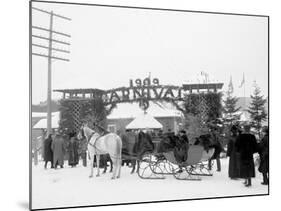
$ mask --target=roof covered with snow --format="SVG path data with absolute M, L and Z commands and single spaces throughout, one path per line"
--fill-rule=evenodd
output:
M 47 127 L 47 113 L 32 113 L 32 117 L 45 117 L 45 118 L 38 121 L 33 127 L 35 129 L 46 129 Z M 57 112 L 53 112 L 52 115 L 52 128 L 58 128 L 59 126 L 60 115 L 59 114 L 61 113 Z

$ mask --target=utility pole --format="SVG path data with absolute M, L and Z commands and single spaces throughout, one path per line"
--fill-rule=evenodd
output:
M 53 51 L 59 52 L 62 53 L 70 53 L 70 51 L 58 48 L 54 48 L 52 44 L 67 45 L 71 45 L 69 44 L 71 43 L 62 41 L 55 39 L 53 39 L 53 34 L 55 34 L 66 37 L 70 38 L 71 36 L 67 34 L 53 30 L 53 25 L 54 17 L 59 18 L 70 21 L 71 19 L 67 17 L 57 14 L 52 11 L 51 12 L 37 8 L 33 7 L 31 9 L 41 12 L 50 16 L 50 21 L 49 28 L 47 28 L 36 26 L 32 26 L 32 29 L 35 29 L 41 31 L 45 31 L 49 33 L 49 37 L 47 37 L 36 35 L 32 33 L 32 37 L 38 39 L 43 40 L 47 40 L 48 42 L 48 46 L 43 45 L 34 43 L 32 41 L 32 46 L 43 49 L 47 49 L 49 53 L 45 54 L 37 53 L 32 51 L 32 55 L 44 57 L 48 59 L 48 68 L 47 95 L 47 137 L 52 131 L 52 117 L 51 110 L 52 96 L 51 98 L 52 90 L 52 84 L 51 80 L 52 74 L 52 60 L 54 60 L 69 61 L 70 60 L 65 58 L 54 56 L 53 55 Z

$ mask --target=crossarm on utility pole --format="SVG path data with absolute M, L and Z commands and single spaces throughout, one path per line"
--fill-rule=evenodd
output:
M 66 17 L 58 14 L 54 13 L 41 9 L 33 7 L 31 8 L 33 9 L 47 14 L 61 18 L 67 20 L 71 21 L 71 18 Z
M 66 53 L 70 53 L 70 51 L 56 48 L 52 48 L 51 50 L 62 52 Z M 43 45 L 37 44 L 31 44 L 34 46 L 42 48 L 49 49 L 49 47 Z
M 54 39 L 47 38 L 42 36 L 37 35 L 33 35 L 31 36 L 37 38 L 47 40 L 51 42 L 54 42 L 67 45 L 70 45 L 70 43 L 58 40 Z M 52 31 L 49 32 L 52 33 Z
M 53 30 L 52 32 L 56 34 L 57 34 L 68 37 L 69 37 L 70 39 L 71 35 L 64 33 L 56 31 Z M 45 31 L 49 32 L 50 30 L 46 28 L 37 26 L 32 26 L 32 28 Z
M 69 61 L 68 62 L 71 60 L 63 58 L 54 56 L 52 56 L 49 58 L 54 59 L 65 61 Z M 32 55 L 34 55 L 48 58 L 50 57 L 48 55 L 36 53 L 32 53 Z

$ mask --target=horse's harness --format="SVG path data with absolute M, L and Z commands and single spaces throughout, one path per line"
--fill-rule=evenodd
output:
M 90 141 L 93 136 L 95 133 L 94 131 L 93 133 L 91 133 L 87 141 L 87 145 L 88 145 L 92 146 L 95 150 L 99 150 L 98 149 L 96 146 L 96 142 L 103 136 L 105 136 L 103 135 L 105 134 L 101 135 L 97 133 L 98 135 L 98 136 L 95 141 L 93 145 Z

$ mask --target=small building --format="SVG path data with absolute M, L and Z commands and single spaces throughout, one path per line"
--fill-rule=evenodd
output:
M 144 111 L 140 109 L 137 103 L 124 103 L 118 105 L 107 118 L 107 130 L 111 132 L 125 132 L 128 125 L 137 118 L 142 116 Z M 169 132 L 173 132 L 178 133 L 179 129 L 182 122 L 182 116 L 181 112 L 173 108 L 169 105 L 158 104 L 151 102 L 149 107 L 146 111 L 147 115 L 153 117 L 162 127 L 161 129 L 164 133 Z

